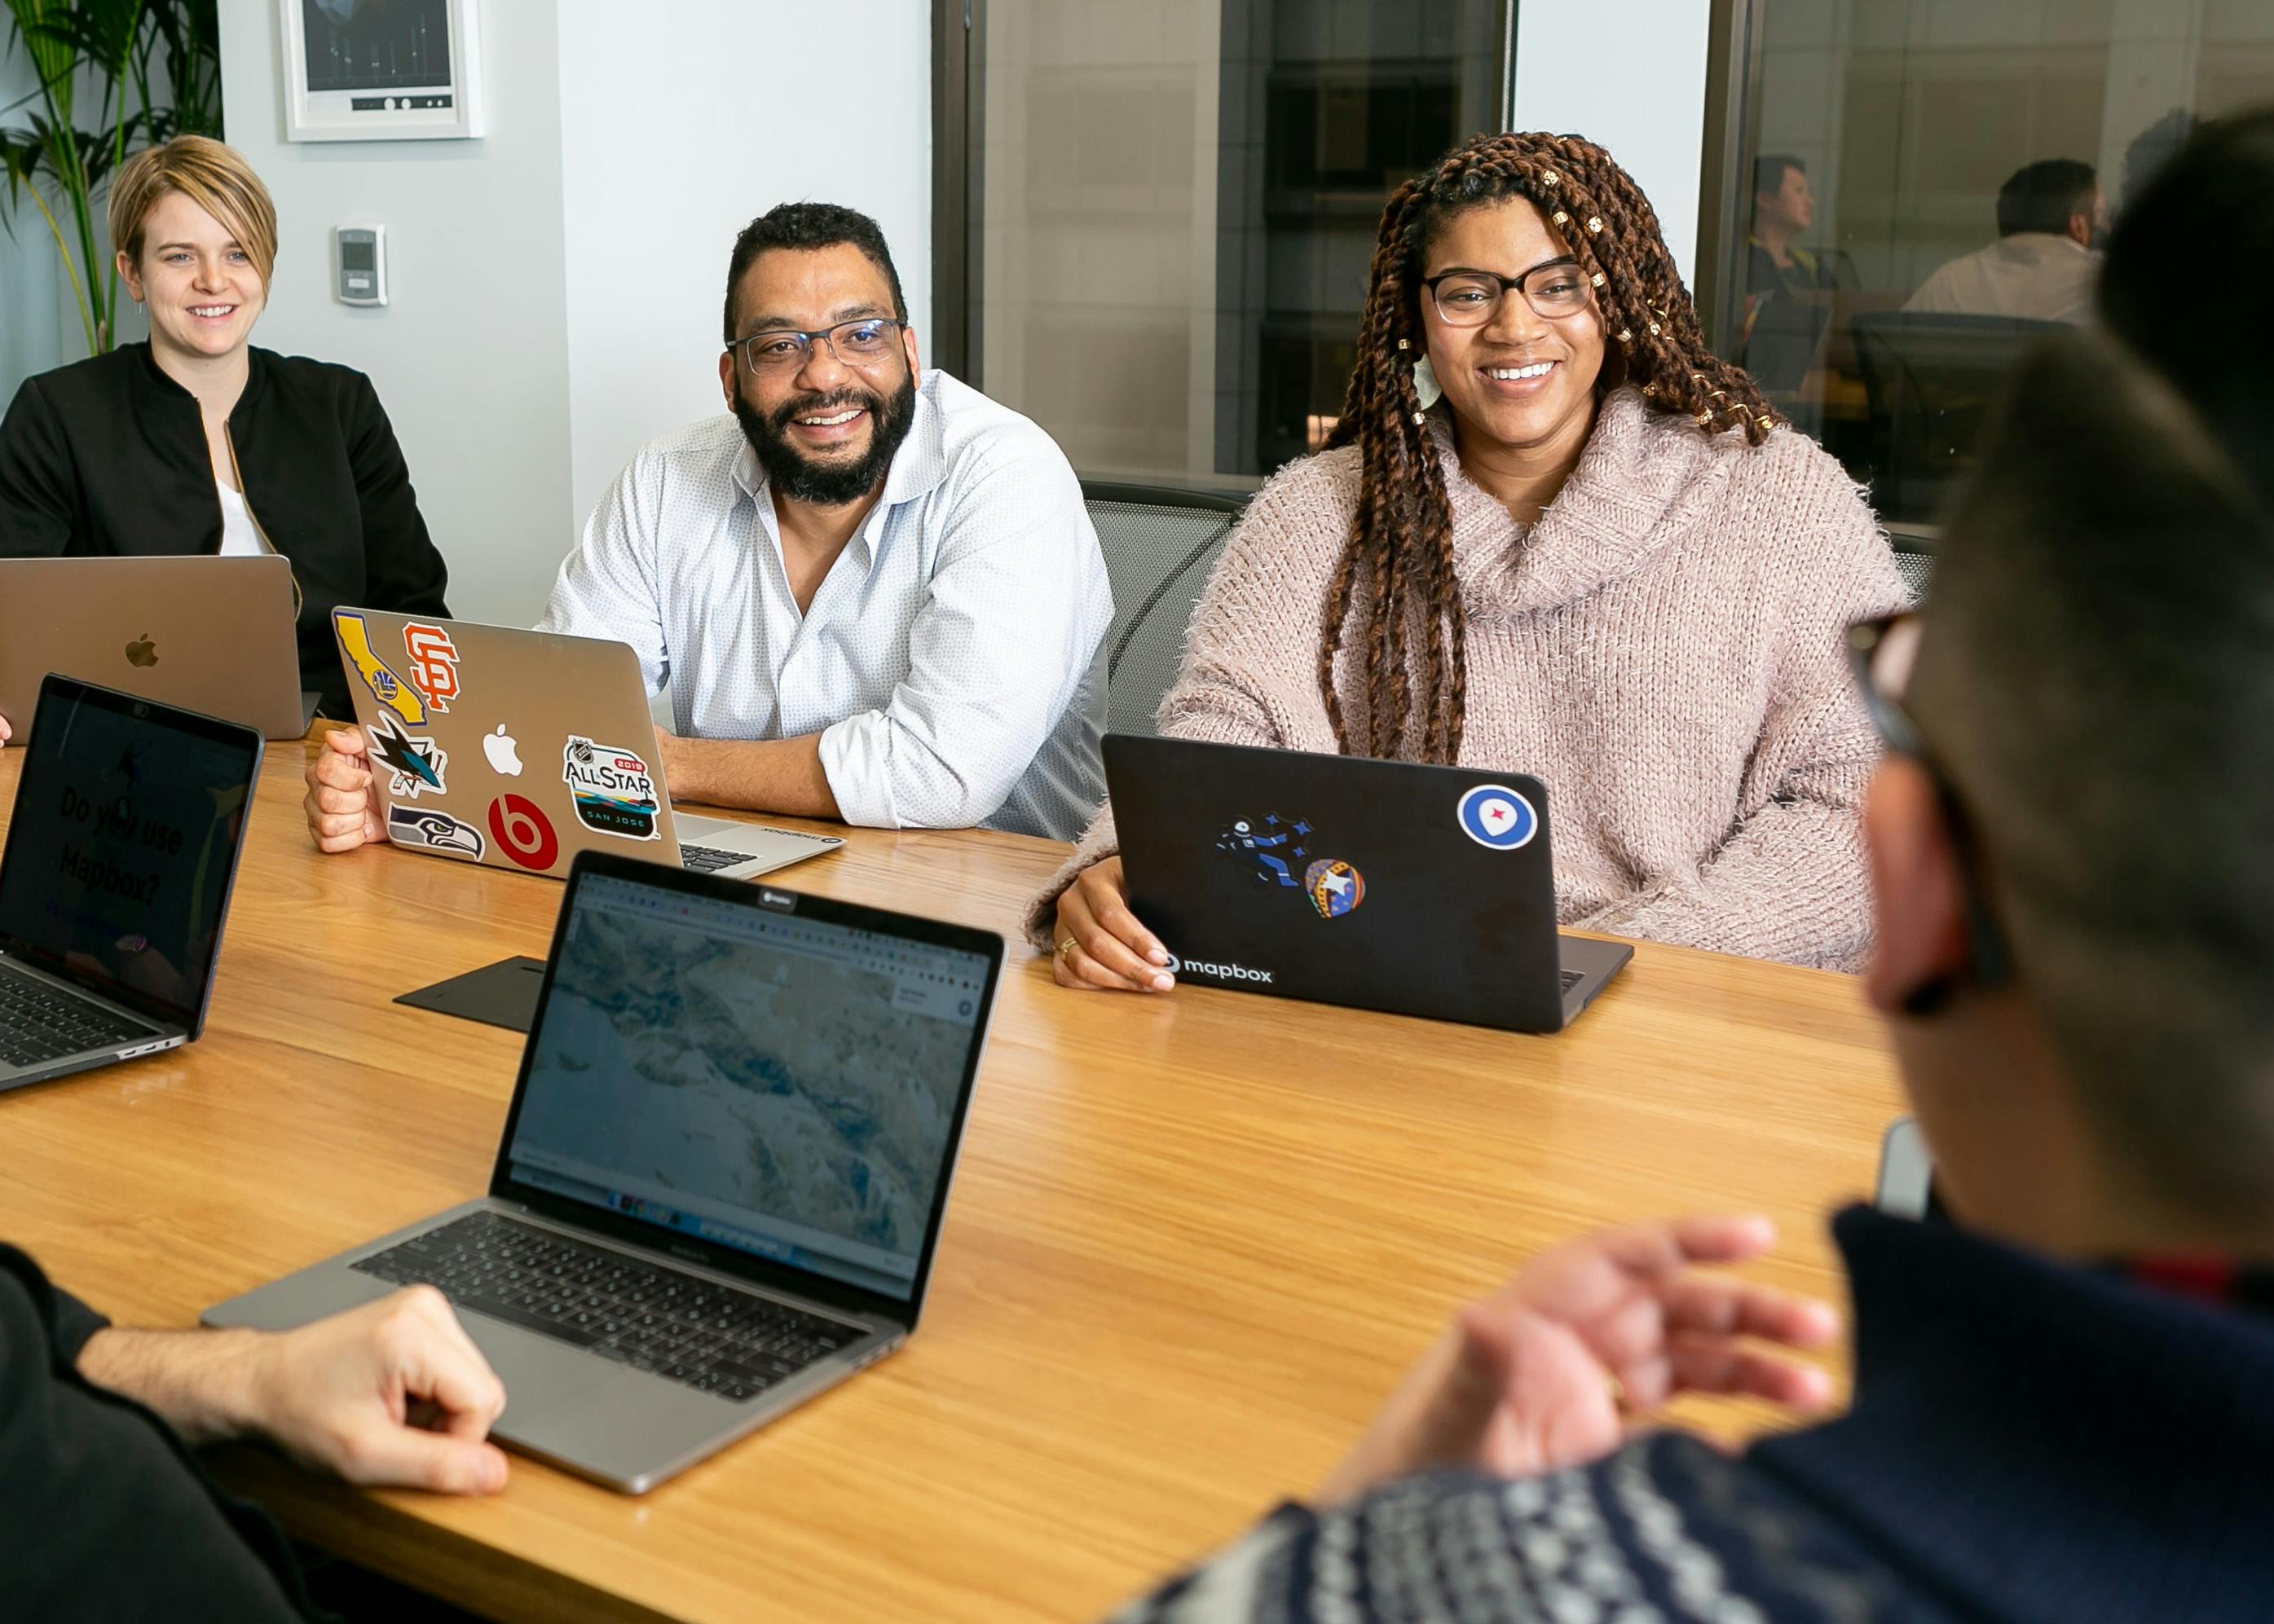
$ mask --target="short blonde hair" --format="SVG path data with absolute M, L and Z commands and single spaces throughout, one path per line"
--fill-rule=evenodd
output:
M 243 155 L 227 145 L 203 136 L 184 135 L 133 154 L 119 169 L 109 188 L 108 214 L 112 243 L 135 263 L 140 263 L 147 217 L 159 200 L 169 192 L 181 192 L 227 228 L 266 284 L 269 280 L 277 248 L 276 215 L 269 193 Z

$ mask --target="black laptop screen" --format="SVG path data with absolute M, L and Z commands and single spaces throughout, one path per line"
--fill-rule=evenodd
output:
M 149 1013 L 197 1029 L 216 953 L 261 746 L 257 733 L 52 677 L 42 690 L 0 868 L 0 941 L 11 951 Z
M 983 955 L 597 874 L 574 885 L 549 991 L 531 1035 L 527 1072 L 507 1154 L 511 1181 L 906 1301 L 912 1297 L 979 1026 L 990 963 Z

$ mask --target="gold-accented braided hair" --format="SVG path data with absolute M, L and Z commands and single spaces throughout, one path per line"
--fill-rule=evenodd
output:
M 1317 680 L 1341 750 L 1385 757 L 1400 753 L 1412 704 L 1421 707 L 1421 760 L 1449 763 L 1459 756 L 1465 707 L 1465 636 L 1446 485 L 1412 379 L 1412 364 L 1426 352 L 1419 286 L 1427 244 L 1450 217 L 1467 209 L 1524 196 L 1540 207 L 1589 278 L 1607 338 L 1600 393 L 1623 381 L 1638 385 L 1651 410 L 1690 417 L 1706 434 L 1738 428 L 1756 446 L 1781 419 L 1743 370 L 1711 352 L 1651 206 L 1633 179 L 1600 147 L 1576 136 L 1506 132 L 1473 138 L 1393 193 L 1382 214 L 1353 372 L 1329 447 L 1356 443 L 1362 454 L 1361 485 L 1352 531 L 1326 601 Z M 1366 713 L 1356 729 L 1342 707 L 1333 673 L 1347 632 L 1358 643 Z M 1409 649 L 1418 642 L 1424 656 L 1409 674 Z M 1356 605 L 1363 623 L 1349 627 Z

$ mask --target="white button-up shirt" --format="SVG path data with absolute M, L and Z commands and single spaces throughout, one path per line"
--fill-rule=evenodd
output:
M 819 733 L 819 761 L 847 822 L 885 828 L 988 826 L 1065 839 L 1080 832 L 1103 795 L 1098 747 L 1105 713 L 1105 635 L 1114 610 L 1106 571 L 1076 477 L 1054 441 L 1036 425 L 943 372 L 922 375 L 910 432 L 893 458 L 879 500 L 800 613 L 789 585 L 771 491 L 734 417 L 727 414 L 674 431 L 644 447 L 599 502 L 558 576 L 539 629 L 621 640 L 636 651 L 652 694 L 670 684 L 676 730 L 684 736 L 763 741 Z
M 2100 257 L 2065 235 L 2023 231 L 2008 236 L 1985 248 L 1945 264 L 1930 275 L 1902 308 L 1916 312 L 1984 315 L 2082 324 L 2091 321 Z

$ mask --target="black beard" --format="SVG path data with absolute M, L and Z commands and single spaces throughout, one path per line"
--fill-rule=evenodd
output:
M 912 374 L 887 401 L 870 391 L 842 390 L 825 395 L 808 394 L 793 399 L 769 414 L 762 414 L 736 390 L 734 412 L 770 484 L 780 494 L 799 503 L 833 508 L 859 500 L 876 489 L 912 426 L 917 394 Z M 793 418 L 851 407 L 868 411 L 872 424 L 870 446 L 857 461 L 848 463 L 817 464 L 790 445 L 784 432 Z

